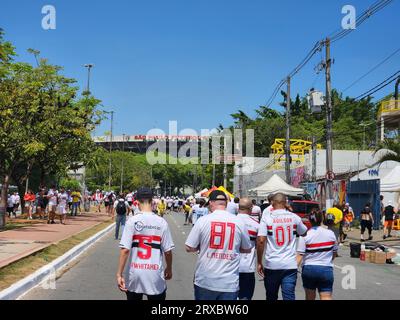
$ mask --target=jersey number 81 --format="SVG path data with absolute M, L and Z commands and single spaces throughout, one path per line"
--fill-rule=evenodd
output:
M 228 232 L 229 239 L 228 250 L 233 250 L 234 239 L 235 231 L 235 224 L 231 223 L 217 222 L 212 222 L 211 225 L 211 231 L 209 248 L 213 249 L 220 250 L 224 249 L 225 239 L 227 235 L 227 229 L 229 229 L 229 234 Z

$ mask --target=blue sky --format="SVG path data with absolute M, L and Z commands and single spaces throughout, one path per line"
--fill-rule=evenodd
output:
M 26 53 L 26 48 L 36 48 L 53 63 L 64 67 L 66 75 L 77 79 L 81 87 L 86 86 L 86 70 L 82 67 L 86 63 L 94 63 L 91 90 L 109 110 L 115 110 L 115 134 L 138 134 L 157 127 L 167 131 L 169 120 L 178 120 L 178 128 L 211 129 L 219 124 L 228 125 L 232 123 L 230 114 L 240 109 L 253 116 L 258 106 L 265 104 L 278 81 L 294 68 L 317 41 L 339 28 L 343 16 L 340 9 L 346 4 L 353 4 L 360 13 L 376 0 L 323 0 L 282 0 L 278 1 L 256 0 L 127 0 L 105 1 L 49 0 L 45 1 L 27 0 L 1 0 L 0 25 L 6 32 L 6 38 L 14 43 L 19 55 L 18 60 L 34 62 L 33 57 Z M 391 5 L 371 18 L 349 36 L 333 45 L 331 54 L 335 60 L 332 72 L 333 88 L 343 89 L 399 47 L 400 14 L 400 0 L 395 0 Z M 346 93 L 357 96 L 400 69 L 400 54 L 398 54 Z M 317 88 L 324 88 L 323 74 L 318 78 L 313 70 L 321 58 L 318 54 L 304 70 L 292 80 L 292 93 L 304 95 L 313 84 Z M 44 31 L 41 27 L 42 7 L 48 4 L 54 5 L 57 11 L 57 30 Z M 110 126 L 105 122 L 96 130 L 96 134 L 103 134 Z M 387 88 L 376 97 L 381 98 L 393 88 Z M 278 98 L 273 106 L 279 103 Z

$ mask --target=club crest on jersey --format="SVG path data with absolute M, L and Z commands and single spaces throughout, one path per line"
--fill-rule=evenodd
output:
M 135 230 L 139 232 L 143 230 L 144 228 L 144 224 L 140 221 L 136 221 L 138 222 L 135 222 L 134 226 Z

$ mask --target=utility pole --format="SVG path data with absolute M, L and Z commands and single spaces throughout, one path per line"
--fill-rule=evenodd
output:
M 290 122 L 291 112 L 291 98 L 290 94 L 291 82 L 291 78 L 287 76 L 287 84 L 286 105 L 286 136 L 285 157 L 285 164 L 286 182 L 291 185 L 290 164 L 290 147 L 291 143 L 290 142 L 290 128 L 291 120 Z
M 112 157 L 111 159 L 112 151 L 113 133 L 113 121 L 114 111 L 111 111 L 111 120 L 110 137 L 109 154 L 109 191 L 111 191 L 112 173 Z
M 120 194 L 124 193 L 123 192 L 123 186 L 124 170 L 124 154 L 122 155 L 121 164 L 121 175 L 120 190 Z M 122 151 L 124 153 L 125 134 L 123 134 Z
M 399 92 L 400 80 L 400 76 L 399 76 L 395 84 L 395 92 L 394 96 L 395 102 L 395 109 L 398 110 L 399 108 Z M 400 136 L 400 123 L 397 132 L 398 136 Z
M 316 166 L 317 168 L 317 151 L 316 138 L 314 135 L 312 138 L 312 181 L 315 182 L 317 181 Z
M 212 182 L 212 187 L 215 186 L 216 180 L 216 165 L 217 164 L 213 163 L 213 167 Z
M 327 144 L 326 149 L 326 165 L 327 171 L 326 186 L 327 192 L 326 209 L 332 208 L 333 204 L 333 180 L 330 179 L 329 175 L 333 173 L 333 151 L 332 133 L 333 119 L 332 114 L 333 110 L 331 94 L 332 91 L 331 86 L 331 66 L 332 62 L 330 54 L 330 45 L 331 43 L 328 37 L 325 42 L 326 52 L 326 59 L 325 63 L 326 79 L 326 133 Z
M 243 164 L 242 161 L 239 165 L 238 163 L 239 175 L 239 197 L 242 198 L 244 196 L 243 191 Z
M 227 167 L 226 159 L 224 159 L 224 163 L 223 176 L 223 185 L 226 190 L 227 187 L 227 174 L 228 176 Z
M 94 66 L 94 64 L 85 64 L 84 67 L 86 67 L 88 70 L 87 88 L 87 95 L 90 95 L 90 82 L 91 68 L 95 67 Z

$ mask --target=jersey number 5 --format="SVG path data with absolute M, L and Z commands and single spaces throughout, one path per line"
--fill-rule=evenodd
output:
M 140 259 L 146 260 L 151 258 L 152 249 L 151 245 L 152 241 L 152 236 L 140 236 L 139 239 L 138 249 L 139 249 L 137 254 Z M 146 244 L 145 242 L 146 240 Z
M 211 225 L 211 230 L 210 243 L 209 248 L 214 249 L 220 250 L 224 249 L 225 240 L 226 234 L 227 229 L 229 228 L 229 235 L 228 233 L 229 239 L 228 250 L 233 250 L 234 239 L 235 231 L 235 224 L 231 223 L 216 222 L 212 222 Z

